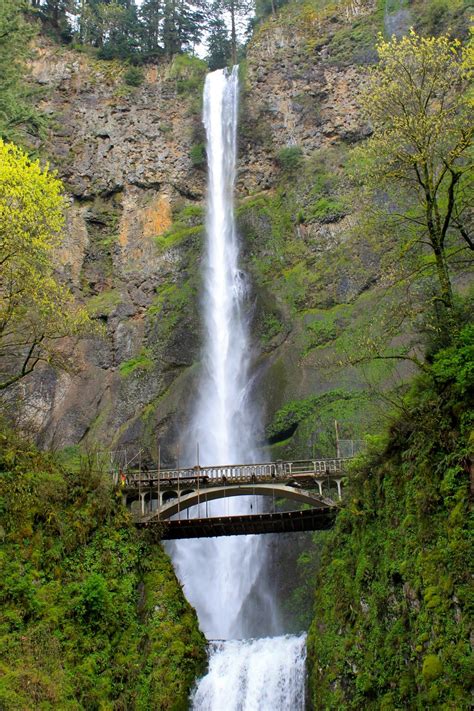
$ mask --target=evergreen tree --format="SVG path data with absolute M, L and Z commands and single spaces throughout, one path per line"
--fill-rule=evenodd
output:
M 207 59 L 210 70 L 213 70 L 225 67 L 229 62 L 231 55 L 231 44 L 228 30 L 224 19 L 221 12 L 216 12 L 210 19 L 208 25 L 207 48 L 208 52 Z
M 0 137 L 9 140 L 23 141 L 26 133 L 37 132 L 41 125 L 42 121 L 40 114 L 34 109 L 30 100 L 31 89 L 25 81 L 26 63 L 29 53 L 29 45 L 36 32 L 35 26 L 25 20 L 25 14 L 29 8 L 28 4 L 22 0 L 1 0 L 0 5 Z
M 250 13 L 254 10 L 254 0 L 216 0 L 216 6 L 220 12 L 227 16 L 230 27 L 230 51 L 232 64 L 237 64 L 238 42 L 238 36 L 244 25 L 248 22 Z
M 204 10 L 205 6 L 203 0 L 197 0 L 197 2 L 191 3 L 181 0 L 164 0 L 164 4 L 163 8 L 164 12 L 162 35 L 162 42 L 165 53 L 167 57 L 171 57 L 182 52 L 193 48 L 201 39 L 206 23 L 206 18 Z
M 100 12 L 102 20 L 102 48 L 100 54 L 101 58 L 111 58 L 118 57 L 124 59 L 136 56 L 139 51 L 141 30 L 135 0 L 113 0 L 115 2 L 101 3 Z
M 163 0 L 144 0 L 140 9 L 141 43 L 142 51 L 148 56 L 157 54 L 162 51 L 161 40 L 162 25 L 164 17 L 164 4 Z

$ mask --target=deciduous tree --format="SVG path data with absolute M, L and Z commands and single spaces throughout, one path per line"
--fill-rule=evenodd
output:
M 21 149 L 0 140 L 0 390 L 4 390 L 30 373 L 41 361 L 56 365 L 65 364 L 56 347 L 58 340 L 67 336 L 80 335 L 94 329 L 85 309 L 76 305 L 72 295 L 55 277 L 53 266 L 54 249 L 59 245 L 63 223 L 63 200 L 61 194 L 62 185 L 46 165 L 43 169 L 37 161 L 31 161 Z
M 372 70 L 364 96 L 364 104 L 373 127 L 373 135 L 360 150 L 364 157 L 362 180 L 379 202 L 384 202 L 387 223 L 392 222 L 392 239 L 405 238 L 404 253 L 420 246 L 431 255 L 439 287 L 439 300 L 448 315 L 453 309 L 453 296 L 449 267 L 449 250 L 457 241 L 472 250 L 474 246 L 469 230 L 469 220 L 471 192 L 473 116 L 467 93 L 467 78 L 472 63 L 459 42 L 448 37 L 420 37 L 413 31 L 402 39 L 380 40 L 377 47 L 380 63 Z

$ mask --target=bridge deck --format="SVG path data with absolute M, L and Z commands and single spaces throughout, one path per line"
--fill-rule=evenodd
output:
M 217 517 L 182 520 L 160 521 L 156 519 L 149 521 L 137 521 L 137 525 L 146 528 L 160 525 L 162 533 L 161 538 L 165 540 L 172 540 L 193 538 L 256 534 L 325 530 L 332 527 L 338 510 L 333 507 L 325 507 L 299 511 L 257 514 L 239 516 Z
M 233 484 L 248 483 L 256 481 L 302 481 L 313 479 L 341 478 L 345 476 L 346 459 L 328 459 L 326 460 L 310 460 L 290 462 L 275 462 L 252 464 L 243 464 L 203 467 L 197 466 L 190 468 L 143 471 L 129 471 L 123 475 L 125 479 L 123 483 L 124 488 L 130 490 L 147 487 L 152 488 L 200 487 L 213 486 L 217 484 Z

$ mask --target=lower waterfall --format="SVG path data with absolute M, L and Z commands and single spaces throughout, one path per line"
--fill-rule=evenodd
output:
M 247 277 L 239 265 L 239 251 L 234 219 L 233 195 L 235 182 L 238 104 L 238 66 L 231 71 L 219 70 L 208 74 L 205 81 L 203 117 L 207 137 L 208 187 L 202 308 L 205 331 L 203 367 L 193 419 L 186 439 L 193 445 L 187 455 L 188 465 L 195 465 L 194 446 L 198 442 L 201 465 L 251 463 L 259 460 L 257 441 L 261 420 L 252 398 L 251 364 L 252 352 L 249 334 L 249 306 Z M 202 629 L 210 641 L 209 673 L 199 681 L 190 701 L 195 711 L 296 711 L 304 709 L 305 665 L 305 636 L 283 635 L 274 594 L 264 572 L 267 547 L 263 536 L 236 536 L 216 539 L 186 540 L 167 545 L 188 599 L 197 611 Z M 209 505 L 209 513 L 214 516 L 250 513 L 253 506 L 249 496 Z M 249 605 L 256 613 L 248 616 Z
M 192 708 L 202 711 L 209 710 L 267 711 L 304 709 L 304 684 L 306 649 L 304 636 L 284 636 L 251 640 L 236 640 L 211 643 L 209 672 L 199 683 L 192 698 Z

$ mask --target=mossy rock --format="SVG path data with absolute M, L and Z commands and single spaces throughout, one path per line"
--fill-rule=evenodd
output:
M 422 668 L 422 673 L 424 680 L 428 683 L 434 681 L 440 677 L 443 673 L 443 666 L 441 661 L 437 655 L 433 654 L 429 654 L 424 658 Z

